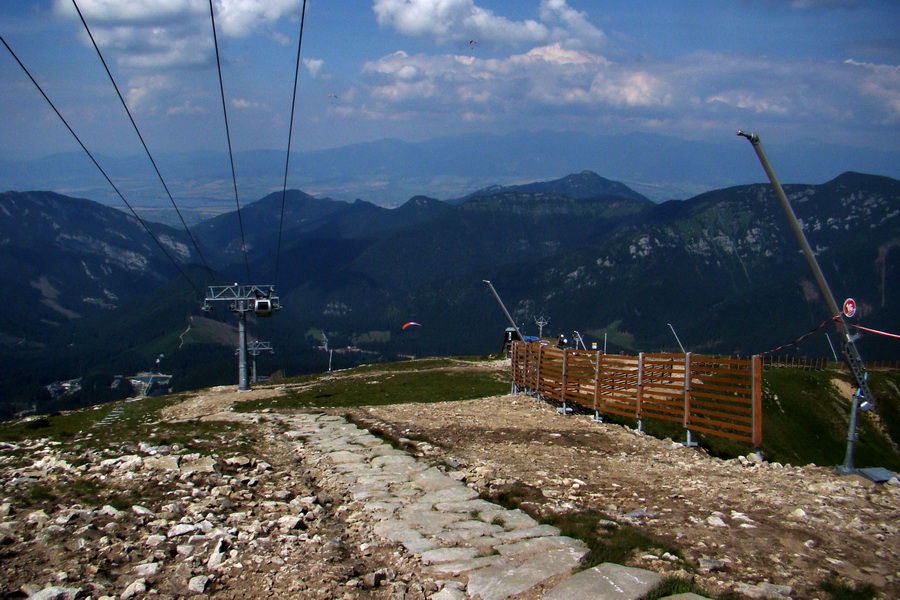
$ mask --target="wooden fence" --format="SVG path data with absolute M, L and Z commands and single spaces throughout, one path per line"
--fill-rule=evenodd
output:
M 762 363 L 759 356 L 748 359 L 717 358 L 684 354 L 641 354 L 637 356 L 605 355 L 597 351 L 555 348 L 534 342 L 515 342 L 512 351 L 512 378 L 515 388 L 563 405 L 563 411 L 569 405 L 577 405 L 593 410 L 597 418 L 610 414 L 637 419 L 640 428 L 645 417 L 681 423 L 687 431 L 689 442 L 691 431 L 729 438 L 761 447 L 762 441 L 761 377 Z

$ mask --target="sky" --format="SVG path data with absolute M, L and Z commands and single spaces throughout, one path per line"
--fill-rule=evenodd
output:
M 900 150 L 900 2 L 893 0 L 557 0 L 307 0 L 292 140 L 292 151 L 316 150 L 393 137 L 414 142 L 451 134 L 545 129 L 597 133 L 649 132 L 696 140 L 721 140 L 741 129 L 781 142 L 808 140 L 889 150 Z M 75 0 L 151 152 L 227 150 L 225 111 L 234 151 L 287 148 L 303 0 L 212 0 L 225 100 L 224 112 L 208 0 Z M 100 154 L 142 154 L 141 146 L 72 0 L 8 0 L 0 3 L 0 35 L 90 150 Z M 27 159 L 81 149 L 9 52 L 0 43 L 0 159 Z

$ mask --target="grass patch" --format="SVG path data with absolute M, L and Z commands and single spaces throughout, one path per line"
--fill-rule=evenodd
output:
M 474 363 L 482 361 L 495 359 L 495 356 L 458 356 L 456 357 L 434 357 L 394 362 L 362 365 L 351 370 L 352 373 L 362 374 L 376 372 L 412 372 L 433 369 L 441 369 L 465 366 L 469 363 Z
M 401 450 L 405 452 L 410 452 L 414 450 L 416 445 L 411 441 L 403 441 L 400 437 L 395 435 L 391 432 L 385 430 L 378 427 L 372 427 L 367 430 L 373 435 L 389 445 L 395 449 Z
M 582 566 L 586 569 L 607 562 L 622 564 L 628 563 L 637 552 L 649 552 L 659 555 L 667 552 L 675 556 L 680 556 L 680 549 L 659 538 L 631 525 L 618 523 L 609 520 L 604 514 L 589 510 L 578 510 L 555 515 L 543 520 L 548 524 L 557 527 L 563 535 L 583 541 L 591 549 Z
M 583 541 L 590 551 L 581 565 L 581 569 L 588 569 L 605 562 L 628 564 L 637 552 L 651 552 L 656 555 L 669 554 L 681 558 L 681 549 L 662 539 L 633 526 L 612 521 L 605 514 L 595 510 L 578 510 L 561 513 L 544 514 L 537 507 L 541 506 L 542 494 L 539 489 L 521 482 L 517 482 L 495 490 L 491 493 L 482 493 L 481 498 L 510 510 L 521 509 L 540 523 L 550 525 L 559 529 L 562 535 Z
M 423 403 L 466 400 L 501 394 L 508 392 L 508 374 L 503 372 L 459 371 L 433 366 L 423 370 L 418 368 L 413 370 L 392 369 L 385 373 L 383 368 L 369 376 L 350 376 L 369 372 L 355 369 L 351 372 L 340 376 L 322 377 L 314 385 L 302 390 L 292 391 L 281 397 L 243 402 L 236 406 L 235 411 L 252 412 L 266 409 L 281 410 L 304 409 L 315 407 L 348 407 L 408 403 Z M 424 361 L 435 365 L 444 361 Z M 403 367 L 408 363 L 394 363 Z
M 640 600 L 659 600 L 666 597 L 678 594 L 693 593 L 702 596 L 716 599 L 717 600 L 742 600 L 741 596 L 730 592 L 721 595 L 711 596 L 693 583 L 674 577 L 668 577 L 655 589 L 651 592 L 641 597 Z
M 878 591 L 874 585 L 859 583 L 852 585 L 838 582 L 835 580 L 829 580 L 823 584 L 822 589 L 826 592 L 830 594 L 831 600 L 875 600 L 880 597 Z
M 78 454 L 66 458 L 78 464 L 82 452 L 97 451 L 107 455 L 112 448 L 120 452 L 134 453 L 141 441 L 156 445 L 179 445 L 184 451 L 205 454 L 228 452 L 242 445 L 252 443 L 245 425 L 235 422 L 207 421 L 172 422 L 160 420 L 160 410 L 184 400 L 184 396 L 168 396 L 156 398 L 144 398 L 131 402 L 116 402 L 92 408 L 63 413 L 57 413 L 34 419 L 0 423 L 0 440 L 13 443 L 40 440 L 47 444 L 58 446 L 57 451 Z M 122 412 L 109 422 L 99 425 L 115 408 Z M 2 452 L 8 456 L 18 453 L 27 458 L 27 452 L 20 450 Z M 90 490 L 85 489 L 85 493 L 90 496 Z
M 37 503 L 53 501 L 56 497 L 52 489 L 48 486 L 39 484 L 31 487 L 28 492 L 28 499 Z
M 799 465 L 813 463 L 823 467 L 843 464 L 849 421 L 849 403 L 830 382 L 838 373 L 831 371 L 803 371 L 787 368 L 766 370 L 763 400 L 764 450 L 768 460 Z M 881 466 L 897 472 L 900 467 L 900 455 L 882 430 L 876 426 L 870 414 L 860 412 L 858 433 L 860 437 L 855 447 L 854 460 L 857 467 Z M 897 398 L 889 392 L 889 379 L 882 374 L 872 380 L 879 383 L 878 390 L 883 393 L 881 398 L 876 397 L 879 414 L 890 427 L 895 416 Z

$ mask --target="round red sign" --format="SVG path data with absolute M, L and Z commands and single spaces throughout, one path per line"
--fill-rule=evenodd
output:
M 848 318 L 854 317 L 857 311 L 857 305 L 855 299 L 849 298 L 844 301 L 843 306 L 843 314 Z

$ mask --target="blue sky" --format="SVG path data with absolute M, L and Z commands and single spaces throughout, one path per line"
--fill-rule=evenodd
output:
M 626 3 L 591 0 L 308 0 L 293 149 L 300 152 L 392 137 L 413 141 L 462 132 L 549 129 L 602 133 L 651 132 L 692 139 L 721 140 L 741 128 L 778 142 L 806 139 L 890 150 L 900 150 L 900 4 L 895 0 L 632 0 Z M 76 0 L 152 152 L 227 149 L 207 0 Z M 143 152 L 70 0 L 14 1 L 0 2 L 0 33 L 91 150 L 103 154 Z M 286 148 L 302 0 L 214 0 L 229 120 L 235 150 Z M 80 149 L 7 51 L 0 46 L 0 159 L 30 158 Z

